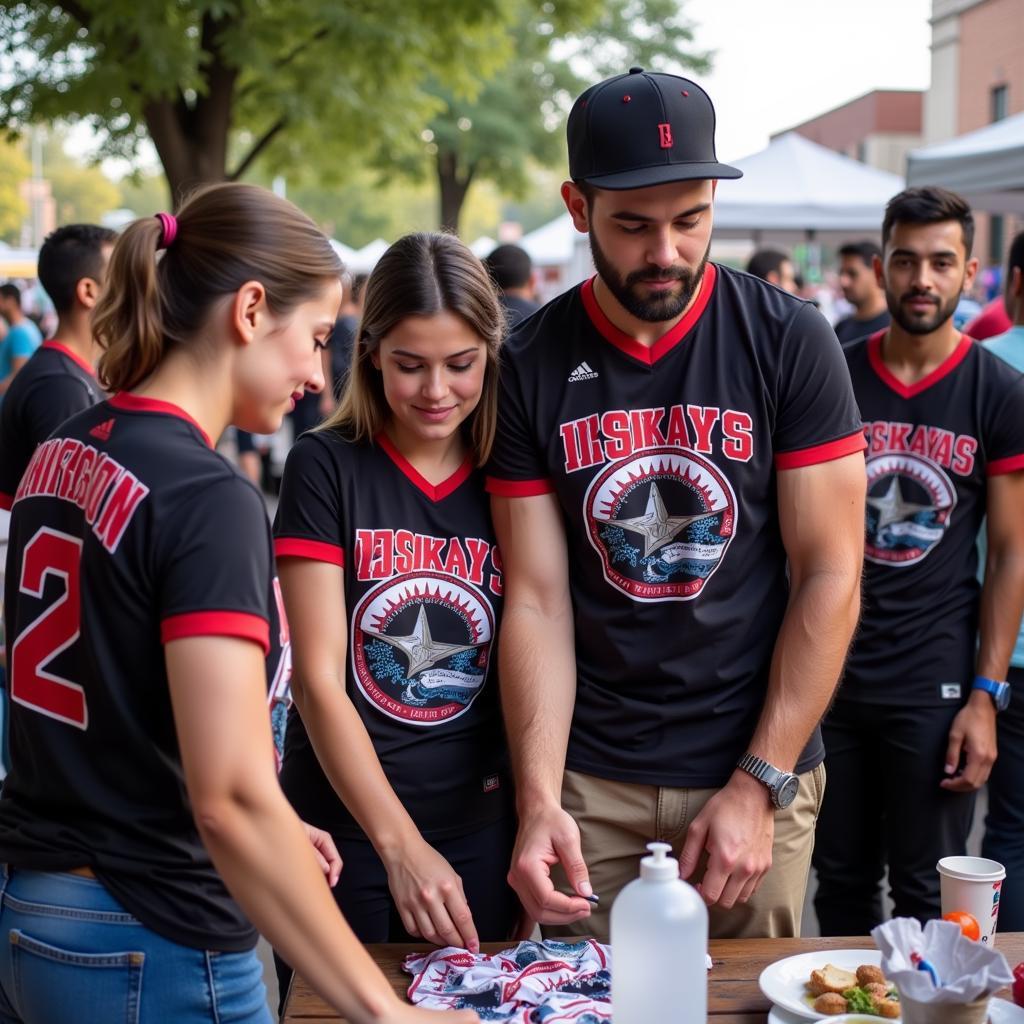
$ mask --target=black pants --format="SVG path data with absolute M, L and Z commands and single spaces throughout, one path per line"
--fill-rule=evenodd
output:
M 518 899 L 506 880 L 516 833 L 516 819 L 510 815 L 476 832 L 450 839 L 430 840 L 431 844 L 461 877 L 465 894 L 481 942 L 507 940 L 517 922 L 520 910 Z M 422 942 L 405 931 L 389 890 L 386 870 L 371 843 L 364 839 L 335 838 L 343 863 L 340 879 L 333 891 L 336 902 L 358 939 L 364 943 L 403 942 Z M 280 1013 L 283 1007 L 293 970 L 275 952 L 274 956 L 280 991 Z
M 974 810 L 975 794 L 952 793 L 940 788 L 950 726 L 960 706 L 923 708 L 897 707 L 838 700 L 823 724 L 828 785 L 818 820 L 813 861 L 819 882 L 814 902 L 822 936 L 864 935 L 883 920 L 881 882 L 887 865 L 895 915 L 915 917 L 923 922 L 940 916 L 939 880 L 935 865 L 942 856 L 964 854 Z

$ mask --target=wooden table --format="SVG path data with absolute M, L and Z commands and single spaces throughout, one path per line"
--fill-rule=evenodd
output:
M 714 966 L 709 975 L 708 999 L 710 1024 L 764 1024 L 770 1005 L 758 988 L 757 979 L 767 965 L 789 955 L 815 951 L 826 952 L 833 949 L 876 948 L 871 937 L 842 938 L 712 940 L 709 947 Z M 344 1019 L 326 1005 L 301 978 L 295 976 L 286 1005 L 284 1020 L 288 1022 L 315 1022 L 344 1024 Z M 401 963 L 407 953 L 429 951 L 432 947 L 425 945 L 385 945 L 369 945 L 368 950 L 403 999 L 411 978 L 401 970 Z M 1003 933 L 998 936 L 998 948 L 1006 956 L 1011 968 L 1024 959 L 1024 933 Z M 483 952 L 491 953 L 510 947 L 510 943 L 490 943 L 483 946 Z M 1008 988 L 999 994 L 1006 998 L 1010 997 Z

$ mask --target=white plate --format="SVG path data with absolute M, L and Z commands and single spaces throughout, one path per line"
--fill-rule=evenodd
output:
M 762 971 L 758 981 L 759 986 L 764 995 L 781 1009 L 805 1020 L 818 1020 L 827 1019 L 827 1015 L 816 1012 L 805 999 L 808 994 L 806 986 L 812 971 L 823 967 L 829 963 L 852 972 L 862 964 L 881 965 L 881 955 L 878 949 L 855 949 L 851 950 L 825 950 L 791 956 L 771 964 Z M 780 1019 L 776 1024 L 791 1024 Z
M 989 1011 L 989 1024 L 1024 1024 L 1024 1008 L 1018 1006 L 1014 1003 L 1000 998 L 993 998 L 990 1004 Z

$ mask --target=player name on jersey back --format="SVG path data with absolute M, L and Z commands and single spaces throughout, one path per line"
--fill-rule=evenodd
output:
M 53 438 L 40 446 L 32 457 L 16 493 L 15 502 L 38 496 L 58 498 L 75 505 L 82 511 L 95 536 L 110 553 L 115 551 L 137 508 L 149 492 L 149 488 L 132 473 L 107 454 L 99 452 L 94 447 L 74 438 Z

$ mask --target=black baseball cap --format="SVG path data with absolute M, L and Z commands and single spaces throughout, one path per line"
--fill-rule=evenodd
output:
M 647 72 L 635 66 L 629 72 L 597 83 L 577 98 L 570 113 L 567 126 L 570 178 L 604 189 L 617 190 L 635 189 L 678 181 L 704 179 L 733 179 L 742 177 L 742 171 L 717 161 L 714 145 L 715 113 L 711 100 L 699 85 L 681 76 Z

